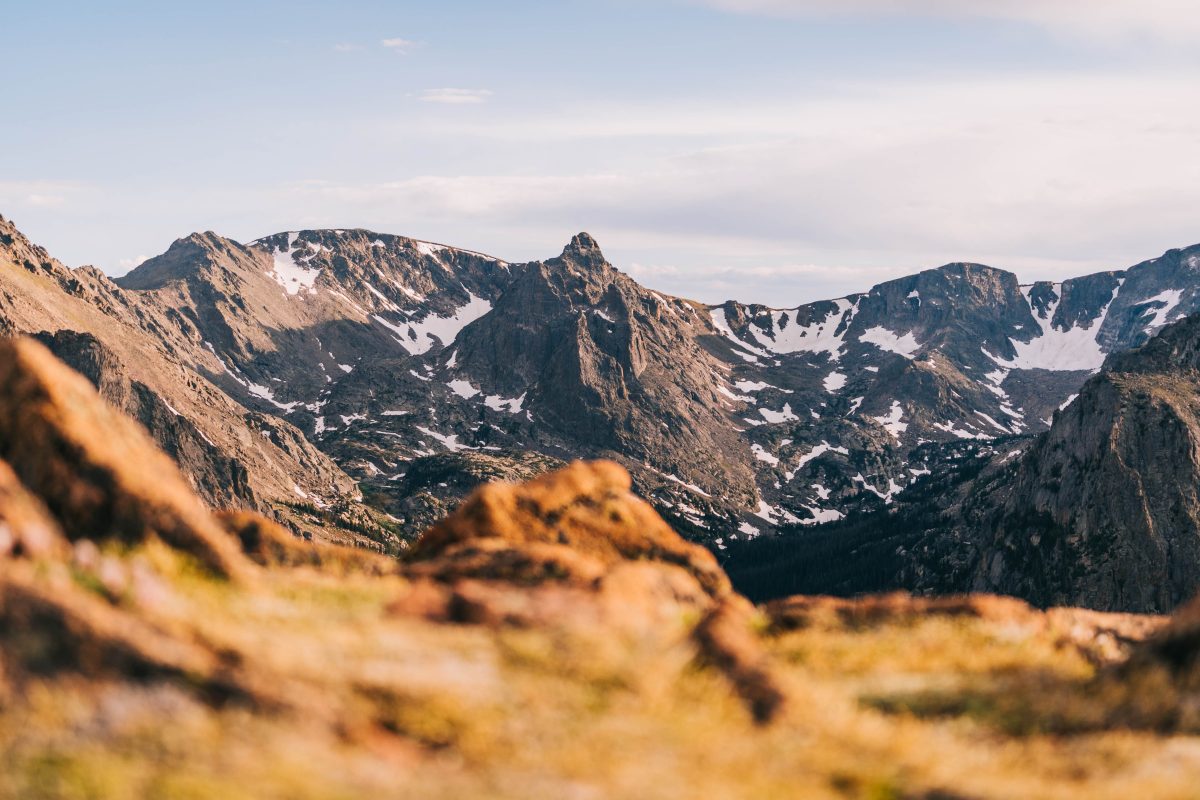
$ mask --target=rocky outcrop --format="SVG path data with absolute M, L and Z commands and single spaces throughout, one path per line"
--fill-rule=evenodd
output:
M 417 563 L 453 557 L 457 553 L 469 552 L 481 542 L 494 541 L 503 548 L 533 547 L 544 554 L 557 547 L 607 568 L 625 561 L 652 560 L 679 566 L 692 576 L 706 592 L 717 597 L 730 591 L 728 581 L 710 551 L 680 539 L 645 502 L 632 495 L 630 477 L 620 466 L 608 462 L 576 463 L 562 470 L 521 485 L 490 484 L 482 488 L 452 516 L 434 526 L 417 541 L 408 557 Z
M 477 491 L 458 511 L 423 534 L 409 555 L 410 574 L 438 584 L 442 588 L 413 590 L 394 607 L 401 613 L 416 613 L 437 619 L 498 625 L 565 624 L 572 628 L 593 628 L 598 610 L 605 629 L 649 635 L 648 620 L 661 624 L 684 611 L 702 615 L 691 634 L 702 658 L 724 674 L 759 723 L 768 723 L 782 713 L 787 695 L 756 633 L 753 607 L 731 591 L 728 580 L 709 551 L 680 539 L 646 503 L 631 494 L 631 478 L 618 464 L 603 462 L 579 462 L 521 485 L 490 484 Z
M 137 542 L 155 536 L 188 553 L 223 576 L 236 577 L 242 573 L 243 560 L 230 538 L 219 528 L 180 477 L 173 463 L 154 447 L 140 428 L 100 400 L 88 382 L 53 358 L 43 346 L 27 339 L 10 339 L 0 344 L 0 458 L 13 466 L 20 481 L 45 502 L 69 539 L 120 539 Z
M 1200 591 L 1200 449 L 1200 406 L 1200 319 L 1190 318 L 1167 329 L 1142 349 L 1111 358 L 1104 372 L 1087 383 L 1076 400 L 1056 415 L 1054 425 L 1014 467 L 992 478 L 964 508 L 964 525 L 980 529 L 978 565 L 972 587 L 1018 595 L 1041 605 L 1066 604 L 1116 610 L 1162 612 L 1171 610 Z
M 1068 605 L 1108 611 L 1166 613 L 1200 592 L 1200 407 L 1200 315 L 1172 324 L 1139 349 L 1110 355 L 1105 365 L 1054 418 L 1050 430 L 1030 442 L 999 443 L 987 450 L 976 448 L 956 464 L 946 461 L 922 486 L 902 498 L 891 513 L 849 521 L 813 537 L 740 549 L 732 554 L 728 566 L 742 590 L 759 599 L 800 591 L 857 593 L 901 588 L 928 594 L 973 591 L 1013 595 L 1041 607 Z
M 45 558 L 64 557 L 68 549 L 67 541 L 58 524 L 40 499 L 29 491 L 6 463 L 0 462 L 0 561 L 16 558 L 37 560 Z

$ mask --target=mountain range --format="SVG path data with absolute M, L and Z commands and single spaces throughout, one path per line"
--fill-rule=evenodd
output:
M 729 301 L 715 307 L 649 290 L 608 264 L 594 238 L 581 232 L 554 259 L 519 264 L 445 245 L 357 229 L 283 232 L 243 244 L 210 232 L 190 235 L 115 280 L 95 268 L 68 269 L 0 217 L 0 321 L 5 331 L 38 334 L 54 353 L 90 378 L 104 397 L 142 422 L 206 501 L 264 511 L 301 534 L 397 552 L 483 481 L 529 478 L 575 458 L 610 458 L 630 470 L 636 489 L 683 535 L 718 550 L 769 532 L 812 541 L 812 528 L 872 514 L 890 516 L 922 483 L 940 485 L 967 461 L 1033 470 L 1021 453 L 1057 419 L 1073 419 L 1108 373 L 1095 373 L 1200 306 L 1200 248 L 1177 249 L 1135 266 L 1054 283 L 1021 284 L 1013 273 L 976 264 L 952 264 L 883 283 L 860 294 L 780 310 Z M 1003 590 L 1028 571 L 1008 559 L 971 574 L 975 583 Z M 935 582 L 966 570 L 948 554 Z M 1044 500 L 1048 485 L 1041 475 L 1028 480 Z M 1046 511 L 1065 524 L 1069 513 L 1061 509 Z
M 736 584 L 758 600 L 798 593 L 843 594 L 903 589 L 925 594 L 992 592 L 1016 596 L 1043 607 L 1062 604 L 1101 609 L 1160 613 L 1177 608 L 1200 590 L 1200 315 L 1192 315 L 1166 326 L 1141 347 L 1111 353 L 1099 370 L 1054 414 L 1050 428 L 1036 437 L 1010 438 L 981 447 L 966 442 L 944 455 L 941 469 L 882 512 L 868 513 L 827 525 L 807 536 L 775 538 L 736 546 L 724 561 Z

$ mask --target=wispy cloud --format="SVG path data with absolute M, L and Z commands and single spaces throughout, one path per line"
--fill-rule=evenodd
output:
M 37 193 L 31 193 L 25 197 L 26 203 L 32 206 L 39 207 L 54 207 L 63 205 L 67 199 L 61 195 Z
M 47 180 L 35 180 L 33 181 L 0 181 L 0 205 L 7 207 L 53 208 L 62 206 L 68 203 L 70 198 L 87 189 L 83 185 L 71 182 Z
M 526 110 L 498 115 L 486 131 L 498 153 L 518 141 L 547 153 L 544 163 L 529 162 L 520 174 L 440 173 L 383 183 L 334 183 L 303 187 L 288 199 L 298 208 L 333 208 L 365 225 L 397 220 L 453 238 L 454 231 L 471 230 L 477 245 L 510 256 L 545 256 L 565 234 L 587 228 L 625 265 L 637 259 L 646 278 L 668 290 L 715 299 L 725 296 L 789 303 L 861 290 L 882 278 L 957 260 L 973 260 L 1015 270 L 1024 279 L 1060 278 L 1102 268 L 1115 268 L 1200 239 L 1194 212 L 1200 205 L 1200 163 L 1193 156 L 1200 133 L 1200 108 L 1193 102 L 1196 74 L 1161 73 L 1150 76 L 1025 74 L 993 79 L 870 84 L 784 106 L 769 101 L 732 103 L 715 116 L 707 103 L 592 105 L 532 114 Z M 417 134 L 431 141 L 453 138 L 464 128 L 460 120 L 434 118 L 418 124 Z M 589 137 L 587 168 L 576 155 L 575 138 Z M 486 150 L 489 145 L 476 128 L 473 141 Z M 637 144 L 649 137 L 659 144 L 651 149 Z
M 481 104 L 494 94 L 490 90 L 478 89 L 448 88 L 426 89 L 420 96 L 420 100 L 426 102 L 457 105 L 464 104 Z
M 118 264 L 123 271 L 127 272 L 147 261 L 150 257 L 146 255 L 139 255 L 133 258 L 122 258 L 118 260 Z
M 406 54 L 414 48 L 420 46 L 420 42 L 414 40 L 398 38 L 385 38 L 380 42 L 383 47 L 393 50 L 402 54 Z
M 360 45 L 351 43 L 338 43 L 333 46 L 333 50 L 336 52 L 350 52 L 359 51 L 364 48 Z
M 1178 43 L 1191 43 L 1200 31 L 1200 18 L 1193 0 L 687 0 L 693 3 L 738 13 L 775 15 L 779 16 L 882 15 L 990 19 L 1023 22 L 1046 28 L 1062 34 L 1114 41 L 1141 38 L 1151 38 Z

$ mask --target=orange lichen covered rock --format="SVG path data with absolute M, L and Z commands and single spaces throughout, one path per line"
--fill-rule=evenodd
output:
M 755 608 L 744 598 L 732 593 L 720 600 L 697 626 L 693 634 L 703 656 L 726 675 L 751 712 L 758 723 L 769 723 L 782 712 L 786 701 L 786 694 L 761 641 L 754 631 Z
M 410 564 L 407 573 L 416 578 L 426 577 L 448 582 L 460 578 L 480 578 L 499 580 L 518 585 L 535 585 L 547 582 L 558 582 L 581 586 L 590 586 L 604 574 L 605 566 L 595 558 L 576 552 L 567 546 L 537 543 L 514 546 L 499 538 L 480 538 L 450 545 L 434 559 Z
M 1200 598 L 1195 598 L 1176 612 L 1156 634 L 1135 645 L 1129 659 L 1102 676 L 1098 682 L 1098 691 L 1105 694 L 1113 707 L 1108 721 L 1127 726 L 1200 733 Z
M 41 345 L 25 337 L 0 340 L 0 457 L 12 465 L 21 482 L 43 501 L 69 539 L 141 541 L 154 536 L 190 554 L 217 573 L 231 578 L 243 572 L 247 563 L 234 540 L 217 523 L 186 484 L 172 461 L 155 447 L 142 427 L 105 404 L 88 381 L 61 363 Z
M 587 638 L 597 646 L 618 641 L 658 641 L 662 650 L 689 635 L 700 659 L 726 677 L 755 720 L 765 724 L 779 717 L 787 696 L 753 625 L 756 613 L 747 600 L 735 594 L 711 552 L 683 540 L 647 504 L 632 494 L 629 474 L 614 462 L 578 462 L 520 485 L 497 483 L 482 486 L 455 514 L 427 531 L 414 547 L 405 573 L 415 581 L 388 608 L 393 615 L 490 627 L 551 628 Z M 699 625 L 683 622 L 698 615 Z
M 556 545 L 568 548 L 574 555 L 569 558 L 578 567 L 580 555 L 607 567 L 628 560 L 655 560 L 679 566 L 691 574 L 710 595 L 719 596 L 730 591 L 729 581 L 710 552 L 681 538 L 643 501 L 632 494 L 629 473 L 613 462 L 575 462 L 565 468 L 520 485 L 497 483 L 483 486 L 468 499 L 457 512 L 422 535 L 409 558 L 416 563 L 452 554 L 461 543 L 496 540 L 529 553 L 532 546 Z
M 822 596 L 794 596 L 766 603 L 763 610 L 776 633 L 814 628 L 840 627 L 853 630 L 893 625 L 908 625 L 939 616 L 978 620 L 1056 639 L 1061 645 L 1075 650 L 1097 665 L 1116 663 L 1129 655 L 1134 645 L 1148 638 L 1167 622 L 1164 617 L 1094 611 L 1075 608 L 1053 608 L 1041 611 L 1016 598 L 984 594 L 925 597 L 896 592 L 851 599 Z
M 57 523 L 51 518 L 44 505 L 22 485 L 16 475 L 6 463 L 0 461 L 0 559 L 11 557 L 39 558 L 66 554 L 69 547 Z
M 357 572 L 378 575 L 396 573 L 400 565 L 394 560 L 372 552 L 354 548 L 302 539 L 292 534 L 277 523 L 255 512 L 243 510 L 223 510 L 216 512 L 215 516 L 220 525 L 240 542 L 243 552 L 254 562 L 265 567 L 277 566 L 292 567 L 305 566 L 322 567 L 330 571 Z
M 1022 600 L 992 595 L 970 595 L 935 597 L 919 597 L 901 592 L 851 599 L 834 597 L 796 595 L 767 603 L 764 608 L 774 627 L 781 630 L 801 629 L 824 620 L 835 620 L 838 624 L 850 626 L 868 626 L 927 617 L 931 615 L 971 617 L 1001 622 L 1042 624 L 1045 617 Z

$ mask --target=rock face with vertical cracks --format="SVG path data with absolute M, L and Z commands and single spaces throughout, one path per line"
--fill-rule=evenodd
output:
M 1168 612 L 1200 591 L 1200 318 L 1192 317 L 1175 324 L 1136 351 L 1110 357 L 1103 371 L 1083 386 L 1077 399 L 1055 415 L 1054 425 L 1014 465 L 993 475 L 965 504 L 961 524 L 973 541 L 975 565 L 969 589 L 1013 594 L 1039 605 L 1079 605 L 1097 609 L 1143 612 Z

